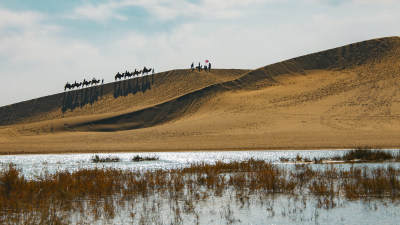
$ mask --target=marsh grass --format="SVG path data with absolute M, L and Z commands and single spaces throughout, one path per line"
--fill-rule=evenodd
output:
M 346 153 L 342 158 L 344 160 L 350 161 L 351 160 L 373 161 L 381 161 L 390 160 L 394 159 L 394 155 L 388 152 L 381 150 L 373 149 L 366 147 L 359 147 Z
M 147 161 L 155 161 L 159 160 L 159 157 L 144 157 L 138 155 L 134 156 L 131 160 L 134 162 Z
M 117 157 L 113 157 L 109 156 L 104 158 L 101 158 L 97 155 L 96 155 L 90 160 L 94 163 L 102 163 L 115 162 L 119 162 L 120 160 L 121 159 Z
M 199 222 L 198 205 L 210 198 L 229 196 L 233 199 L 242 207 L 249 207 L 251 196 L 259 196 L 263 199 L 267 196 L 285 195 L 295 198 L 306 198 L 312 196 L 318 199 L 317 207 L 326 208 L 335 207 L 339 198 L 356 199 L 374 198 L 385 199 L 400 199 L 400 170 L 390 167 L 373 169 L 361 168 L 340 169 L 330 166 L 323 170 L 312 169 L 308 164 L 296 164 L 294 169 L 283 168 L 262 160 L 250 159 L 245 161 L 236 161 L 227 163 L 219 161 L 214 164 L 195 163 L 186 168 L 165 170 L 143 171 L 136 170 L 126 171 L 108 168 L 82 169 L 73 172 L 65 171 L 60 171 L 53 174 L 45 174 L 34 180 L 25 179 L 14 165 L 10 164 L 3 167 L 0 173 L 0 224 L 27 223 L 32 220 L 34 224 L 53 224 L 90 223 L 98 220 L 111 221 L 121 209 L 131 208 L 135 205 L 143 204 L 140 214 L 133 211 L 129 214 L 139 224 L 153 223 L 158 224 L 164 224 L 160 214 L 166 208 L 171 210 L 171 222 L 175 224 L 183 224 L 187 215 L 193 215 Z M 226 223 L 231 223 L 237 221 L 230 207 L 222 210 Z M 71 221 L 70 213 L 78 216 L 82 221 Z
M 337 155 L 329 158 L 325 157 L 319 157 L 321 158 L 314 157 L 312 160 L 308 158 L 300 156 L 299 153 L 295 158 L 291 159 L 286 157 L 280 157 L 280 162 L 285 163 L 290 163 L 288 162 L 297 163 L 313 163 L 317 164 L 332 163 L 338 163 L 334 161 L 337 161 L 347 163 L 359 163 L 378 162 L 393 161 L 400 162 L 400 152 L 394 153 L 396 154 L 390 152 L 379 149 L 375 149 L 368 147 L 358 147 L 354 149 L 349 151 L 342 155 Z

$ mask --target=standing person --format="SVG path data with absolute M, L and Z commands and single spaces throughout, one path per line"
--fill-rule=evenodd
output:
M 192 62 L 191 67 L 192 73 L 194 70 L 194 62 Z
M 209 67 L 208 68 L 210 73 L 211 71 L 211 63 L 209 63 Z
M 201 70 L 201 66 L 199 61 L 198 66 L 199 73 Z

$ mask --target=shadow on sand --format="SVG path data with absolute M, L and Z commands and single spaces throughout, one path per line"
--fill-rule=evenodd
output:
M 103 85 L 99 85 L 101 86 L 96 86 L 87 88 L 79 89 L 81 90 L 71 91 L 65 92 L 63 97 L 62 112 L 64 113 L 69 110 L 73 111 L 74 109 L 79 107 L 81 108 L 87 104 L 92 104 L 103 97 Z
M 70 110 L 72 111 L 78 107 L 82 108 L 84 105 L 91 104 L 103 98 L 103 87 L 106 85 L 100 85 L 96 86 L 73 91 L 64 92 L 62 107 L 62 114 Z M 132 79 L 129 79 L 117 82 L 114 82 L 113 93 L 114 98 L 117 98 L 121 96 L 126 96 L 130 94 L 135 94 L 139 92 L 145 93 L 146 91 L 151 89 L 151 84 L 154 84 L 154 76 L 153 75 L 149 76 L 145 76 Z M 108 93 L 110 91 L 105 91 Z
M 144 76 L 138 78 L 130 79 L 114 83 L 114 87 L 113 91 L 114 95 L 113 94 L 114 98 L 117 98 L 121 96 L 126 96 L 130 94 L 135 94 L 139 92 L 145 93 L 146 91 L 151 89 L 151 84 L 155 82 L 154 81 L 153 76 Z

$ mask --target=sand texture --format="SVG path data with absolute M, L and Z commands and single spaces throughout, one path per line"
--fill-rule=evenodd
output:
M 185 70 L 174 70 L 157 74 L 54 95 L 6 106 L 0 108 L 0 154 L 35 153 L 162 151 L 226 150 L 306 149 L 347 148 L 362 146 L 400 148 L 400 37 L 391 37 L 366 41 L 295 58 L 253 70 L 223 69 L 214 69 L 210 72 Z

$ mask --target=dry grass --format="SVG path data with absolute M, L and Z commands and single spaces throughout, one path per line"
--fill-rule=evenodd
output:
M 392 154 L 381 150 L 373 149 L 366 147 L 359 147 L 346 153 L 342 158 L 345 160 L 353 160 L 372 161 L 380 161 L 391 160 L 395 157 Z
M 137 155 L 133 157 L 132 160 L 133 162 L 148 161 L 155 161 L 159 160 L 159 157 L 144 157 Z
M 303 157 L 298 154 L 295 158 L 291 159 L 287 157 L 281 157 L 279 162 L 286 163 L 290 162 L 295 163 L 309 163 L 322 164 L 327 162 L 332 163 L 332 161 L 343 161 L 347 163 L 357 163 L 376 162 L 391 161 L 395 161 L 400 162 L 400 152 L 395 153 L 379 149 L 375 149 L 370 147 L 358 147 L 349 151 L 342 155 L 338 155 L 328 158 L 325 157 L 319 158 L 314 157 L 312 160 L 308 158 Z
M 241 205 L 250 204 L 249 195 L 269 195 L 282 194 L 306 197 L 311 195 L 319 199 L 320 207 L 335 207 L 335 199 L 343 196 L 352 199 L 367 198 L 383 198 L 398 199 L 400 195 L 399 169 L 390 168 L 362 169 L 352 167 L 348 170 L 340 169 L 330 166 L 323 170 L 315 170 L 304 164 L 298 164 L 294 170 L 286 169 L 261 160 L 250 159 L 242 162 L 237 161 L 228 163 L 218 162 L 212 165 L 203 163 L 193 164 L 186 168 L 170 170 L 140 171 L 124 171 L 113 169 L 81 169 L 75 172 L 61 171 L 51 175 L 44 175 L 36 180 L 26 180 L 13 165 L 8 165 L 0 172 L 0 223 L 23 223 L 27 222 L 59 224 L 71 222 L 67 215 L 74 213 L 87 217 L 89 213 L 93 220 L 104 219 L 109 220 L 114 218 L 119 209 L 129 203 L 148 200 L 158 196 L 168 200 L 170 205 L 174 210 L 172 222 L 181 223 L 183 214 L 191 214 L 196 215 L 196 205 L 210 196 L 222 196 L 229 192 L 234 196 Z M 150 211 L 156 216 L 161 207 L 159 202 L 154 202 Z M 226 211 L 226 219 L 233 220 L 230 209 Z M 146 218 L 131 214 L 135 217 L 146 222 Z
M 116 157 L 111 157 L 111 156 L 103 158 L 101 158 L 97 155 L 95 155 L 92 159 L 91 161 L 94 163 L 99 163 L 114 162 L 119 162 L 120 160 L 120 158 Z

